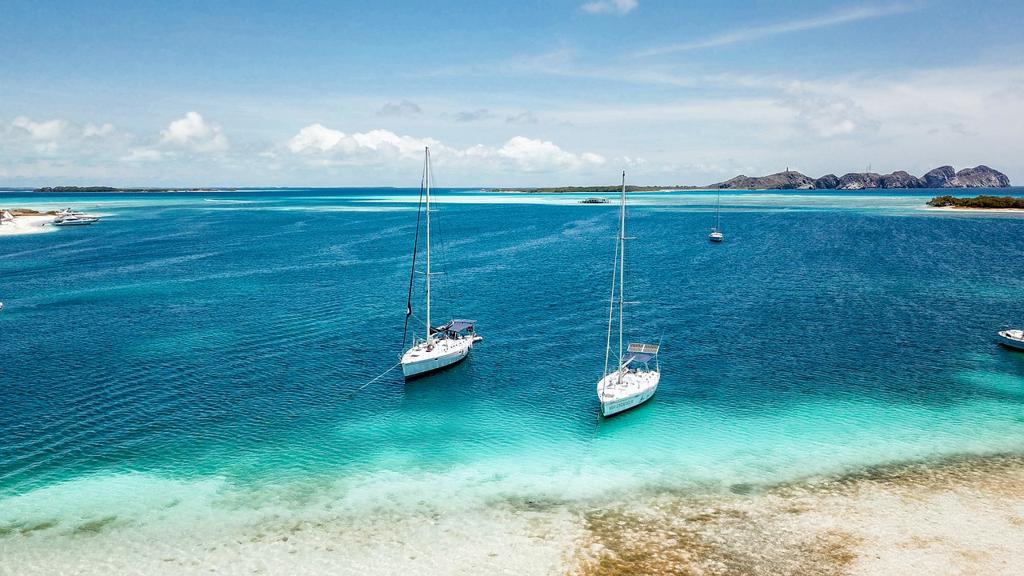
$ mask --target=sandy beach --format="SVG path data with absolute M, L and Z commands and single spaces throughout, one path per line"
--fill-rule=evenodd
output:
M 779 574 L 836 575 L 964 574 L 1009 575 L 1024 572 L 1024 487 L 1024 459 L 1016 456 L 978 459 L 951 460 L 938 465 L 912 464 L 878 468 L 848 476 L 810 479 L 746 495 L 697 498 L 668 494 L 652 494 L 635 504 L 611 506 L 584 514 L 588 538 L 578 544 L 579 557 L 570 572 L 583 575 L 639 573 L 654 574 L 775 575 Z M 731 491 L 742 493 L 756 488 L 736 485 Z
M 53 221 L 54 217 L 51 215 L 27 215 L 25 216 L 14 216 L 14 223 L 5 223 L 0 226 L 0 236 L 12 236 L 16 235 L 40 233 L 52 231 L 54 227 L 45 225 Z
M 946 212 L 961 212 L 968 213 L 972 212 L 983 213 L 1008 214 L 1024 214 L 1024 209 L 1014 208 L 979 208 L 971 207 L 949 206 L 925 206 L 923 210 Z
M 115 517 L 88 520 L 74 527 L 50 523 L 0 527 L 1 574 L 284 574 L 307 573 L 357 574 L 565 574 L 577 576 L 630 574 L 717 575 L 837 575 L 960 574 L 1017 575 L 1024 566 L 1024 458 L 1015 455 L 874 468 L 846 476 L 820 477 L 772 487 L 733 485 L 723 492 L 699 495 L 654 489 L 597 500 L 571 503 L 513 499 L 467 510 L 419 508 L 402 513 L 384 508 L 373 517 L 355 517 L 324 502 L 297 515 L 266 510 L 244 522 L 215 525 L 199 523 L 182 530 L 169 529 L 158 517 L 142 525 Z

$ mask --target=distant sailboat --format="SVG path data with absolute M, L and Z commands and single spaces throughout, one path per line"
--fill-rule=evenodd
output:
M 651 344 L 631 343 L 623 350 L 624 261 L 626 201 L 625 172 L 623 172 L 620 205 L 620 218 L 610 298 L 604 372 L 602 377 L 597 384 L 597 393 L 603 416 L 610 416 L 641 404 L 653 396 L 660 380 L 660 366 L 658 362 L 659 345 Z M 617 368 L 609 373 L 609 363 L 613 318 L 616 306 L 616 287 L 618 291 L 618 334 L 619 338 Z M 653 369 L 649 366 L 652 359 L 654 363 Z
M 402 354 L 400 362 L 406 379 L 425 375 L 460 362 L 468 356 L 474 343 L 483 339 L 475 334 L 475 321 L 458 319 L 452 320 L 443 325 L 435 327 L 431 323 L 431 227 L 430 204 L 432 180 L 433 178 L 429 147 L 425 151 L 421 192 L 425 192 L 425 273 L 425 336 L 422 340 L 414 338 L 413 345 Z M 419 232 L 419 213 L 417 217 L 416 239 L 414 243 L 406 313 L 406 335 L 412 312 L 412 298 L 415 274 Z
M 724 238 L 720 225 L 720 216 L 721 194 L 721 189 L 719 189 L 717 199 L 715 224 L 709 236 L 709 240 L 712 242 L 722 242 Z

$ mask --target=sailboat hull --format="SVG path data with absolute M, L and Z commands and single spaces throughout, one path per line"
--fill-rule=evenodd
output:
M 472 348 L 473 337 L 445 340 L 441 340 L 435 343 L 432 348 L 428 348 L 425 343 L 418 344 L 404 354 L 401 363 L 404 376 L 407 380 L 425 376 L 432 373 L 442 370 L 460 362 L 468 356 Z
M 621 375 L 617 372 L 608 375 L 599 382 L 597 386 L 602 416 L 608 417 L 625 411 L 640 405 L 652 398 L 656 391 L 660 380 L 660 371 L 635 370 Z

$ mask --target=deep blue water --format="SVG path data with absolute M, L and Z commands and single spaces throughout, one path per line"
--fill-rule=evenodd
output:
M 996 330 L 1024 323 L 1024 219 L 1012 216 L 936 213 L 917 209 L 930 194 L 730 194 L 723 197 L 726 243 L 707 243 L 713 194 L 645 194 L 630 201 L 627 276 L 629 334 L 633 340 L 662 342 L 662 381 L 655 398 L 640 409 L 600 422 L 593 388 L 602 368 L 616 207 L 575 205 L 573 198 L 488 195 L 470 190 L 438 195 L 436 263 L 447 273 L 438 283 L 435 317 L 473 317 L 484 340 L 465 363 L 431 378 L 403 384 L 398 370 L 357 392 L 364 383 L 395 364 L 400 350 L 416 196 L 411 190 L 370 189 L 183 194 L 66 196 L 0 192 L 0 205 L 49 207 L 66 204 L 110 215 L 95 226 L 0 239 L 0 439 L 0 495 L 21 515 L 32 497 L 130 477 L 200 483 L 211 479 L 248 490 L 283 484 L 315 487 L 340 482 L 385 494 L 478 493 L 480 498 L 550 492 L 566 498 L 649 485 L 717 486 L 740 482 L 770 482 L 900 460 L 1024 450 L 1024 357 L 994 344 Z

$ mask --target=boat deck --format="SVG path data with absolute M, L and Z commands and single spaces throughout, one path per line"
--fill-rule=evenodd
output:
M 651 370 L 628 368 L 623 372 L 621 371 L 610 373 L 598 382 L 597 389 L 599 400 L 604 403 L 611 402 L 636 395 L 657 385 L 660 379 L 660 372 Z

